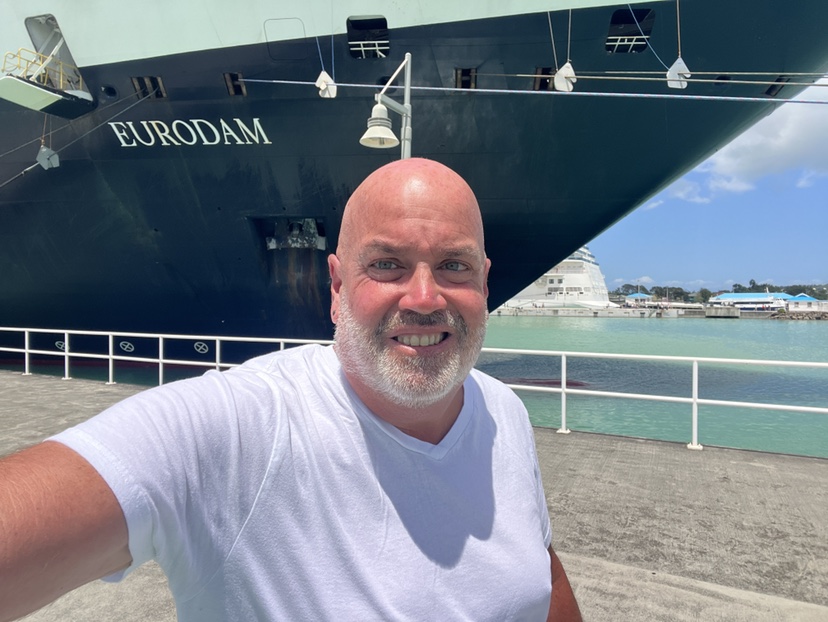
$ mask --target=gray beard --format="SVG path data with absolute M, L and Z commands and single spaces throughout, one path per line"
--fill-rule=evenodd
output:
M 441 311 L 426 315 L 405 311 L 386 318 L 374 329 L 360 325 L 353 315 L 346 297 L 341 294 L 339 316 L 335 330 L 335 347 L 345 373 L 358 378 L 361 382 L 393 403 L 405 408 L 420 409 L 437 403 L 462 384 L 478 358 L 486 333 L 486 324 L 471 330 L 460 314 Z M 384 344 L 386 333 L 399 327 L 423 327 L 437 324 L 447 325 L 455 329 L 454 337 L 458 342 L 456 348 L 438 356 L 420 357 L 396 357 Z

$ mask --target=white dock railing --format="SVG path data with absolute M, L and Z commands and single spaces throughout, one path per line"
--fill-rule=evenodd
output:
M 724 365 L 749 365 L 775 367 L 828 369 L 828 362 L 810 362 L 702 357 L 622 354 L 490 348 L 484 348 L 483 352 L 520 355 L 559 357 L 561 366 L 561 387 L 543 387 L 519 384 L 508 384 L 512 389 L 531 392 L 557 393 L 561 395 L 561 426 L 557 431 L 565 434 L 570 432 L 567 426 L 567 397 L 577 395 L 640 400 L 687 404 L 691 405 L 692 440 L 686 447 L 692 449 L 703 449 L 698 440 L 698 405 L 723 406 L 821 414 L 828 414 L 828 407 L 812 407 L 726 400 L 706 399 L 699 397 L 699 363 L 706 363 Z M 691 395 L 687 397 L 672 396 L 571 388 L 567 386 L 567 361 L 574 358 L 585 358 L 669 362 L 683 362 L 692 364 L 691 378 L 692 382 Z
M 818 414 L 828 414 L 828 408 L 699 398 L 699 364 L 766 366 L 773 367 L 828 369 L 828 362 L 814 362 L 627 354 L 493 348 L 485 347 L 483 353 L 559 358 L 561 372 L 560 387 L 555 387 L 508 383 L 509 388 L 520 391 L 561 394 L 561 426 L 557 432 L 565 434 L 571 432 L 567 426 L 567 396 L 588 396 L 687 404 L 691 406 L 692 439 L 686 446 L 691 449 L 703 449 L 698 440 L 698 409 L 699 405 L 735 407 Z M 24 375 L 30 375 L 32 355 L 62 358 L 64 366 L 64 379 L 71 379 L 71 365 L 73 359 L 106 361 L 108 365 L 108 384 L 115 384 L 115 363 L 119 361 L 158 365 L 158 385 L 163 384 L 165 367 L 170 365 L 222 369 L 227 369 L 241 364 L 223 360 L 223 345 L 232 343 L 271 344 L 285 350 L 286 346 L 313 343 L 328 344 L 332 341 L 280 338 L 231 337 L 210 335 L 189 335 L 87 331 L 0 327 L 0 336 L 5 336 L 5 341 L 22 340 L 20 345 L 0 345 L 0 352 L 22 354 L 24 359 Z M 691 364 L 691 395 L 687 397 L 585 389 L 567 386 L 567 362 L 577 358 L 612 359 L 660 362 L 682 362 Z M 172 342 L 190 342 L 202 359 L 169 358 L 164 355 L 165 347 Z M 83 336 L 106 339 L 107 352 L 72 349 L 72 338 Z M 153 340 L 157 342 L 158 356 L 139 356 L 129 354 L 134 349 L 130 339 Z M 50 335 L 58 337 L 53 349 L 35 348 L 31 346 L 33 335 Z M 209 361 L 203 360 L 211 342 L 215 353 Z M 116 338 L 120 352 L 116 352 Z
M 158 385 L 164 384 L 165 367 L 170 365 L 222 369 L 227 369 L 241 364 L 223 361 L 223 343 L 272 344 L 282 350 L 288 345 L 298 345 L 314 343 L 326 344 L 332 341 L 281 338 L 235 337 L 203 335 L 193 335 L 91 331 L 0 327 L 0 334 L 11 334 L 23 339 L 22 346 L 17 347 L 0 345 L 0 352 L 24 354 L 24 375 L 30 375 L 32 355 L 62 358 L 64 362 L 64 379 L 71 379 L 71 359 L 100 360 L 107 361 L 109 372 L 107 384 L 115 384 L 115 361 L 158 365 Z M 215 354 L 208 360 L 180 358 L 169 358 L 164 355 L 165 347 L 171 342 L 192 342 L 195 352 L 205 354 L 209 352 L 211 342 Z M 81 336 L 107 338 L 106 352 L 73 349 L 71 338 Z M 158 356 L 148 356 L 132 355 L 134 344 L 130 339 L 153 340 L 157 342 Z M 54 349 L 35 348 L 30 344 L 34 335 L 53 335 L 59 338 L 54 344 Z M 116 337 L 119 341 L 117 351 L 115 345 Z

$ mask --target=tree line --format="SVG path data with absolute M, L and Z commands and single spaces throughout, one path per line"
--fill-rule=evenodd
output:
M 611 295 L 622 296 L 628 296 L 638 292 L 652 296 L 657 300 L 680 302 L 706 302 L 712 297 L 722 293 L 747 293 L 782 292 L 792 295 L 804 294 L 822 300 L 828 299 L 828 284 L 814 285 L 803 285 L 799 284 L 782 286 L 778 286 L 768 283 L 758 283 L 752 278 L 747 286 L 737 283 L 732 286 L 731 290 L 722 290 L 714 292 L 706 288 L 702 288 L 694 292 L 689 292 L 680 287 L 666 286 L 652 286 L 648 288 L 639 284 L 625 284 L 610 292 Z

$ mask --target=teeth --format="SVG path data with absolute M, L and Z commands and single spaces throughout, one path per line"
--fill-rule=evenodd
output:
M 418 347 L 435 345 L 441 342 L 445 337 L 445 333 L 439 333 L 441 334 L 421 335 L 402 335 L 396 338 L 398 341 L 408 346 Z

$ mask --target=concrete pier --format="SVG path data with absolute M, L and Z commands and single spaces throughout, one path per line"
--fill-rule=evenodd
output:
M 661 621 L 716 620 L 762 622 L 828 620 L 828 460 L 711 448 L 690 452 L 684 445 L 580 433 L 560 435 L 549 429 L 536 429 L 536 441 L 553 524 L 553 544 L 565 564 L 586 620 Z M 143 388 L 45 376 L 27 376 L 0 370 L 0 455 L 28 445 L 90 416 Z M 162 572 L 150 563 L 117 586 L 96 582 L 67 595 L 26 619 L 32 622 L 175 621 L 175 611 Z
M 740 309 L 736 307 L 717 306 L 705 307 L 705 318 L 735 318 L 737 319 L 741 317 Z

